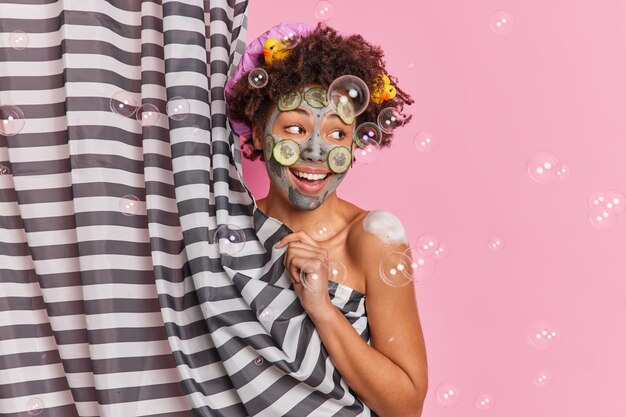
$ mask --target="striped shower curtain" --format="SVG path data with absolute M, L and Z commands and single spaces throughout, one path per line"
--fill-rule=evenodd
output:
M 228 75 L 233 73 L 245 48 L 247 0 L 0 0 L 0 107 L 4 124 L 0 133 L 0 417 L 147 416 L 172 417 L 209 416 L 369 416 L 373 414 L 349 389 L 333 367 L 310 320 L 300 305 L 282 265 L 283 251 L 272 248 L 291 229 L 261 213 L 242 179 L 239 139 L 231 133 L 225 111 L 224 86 Z M 362 298 L 356 305 L 350 295 L 340 307 L 353 305 L 353 327 L 368 340 Z M 220 230 L 240 240 L 227 250 L 215 239 Z

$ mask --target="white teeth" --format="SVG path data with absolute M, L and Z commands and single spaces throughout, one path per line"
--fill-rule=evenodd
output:
M 293 170 L 295 171 L 292 171 L 296 176 L 308 179 L 309 180 L 319 180 L 324 179 L 326 178 L 328 174 L 312 174 L 300 172 Z

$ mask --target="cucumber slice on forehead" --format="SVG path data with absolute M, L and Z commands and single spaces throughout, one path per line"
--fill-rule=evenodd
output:
M 313 87 L 306 90 L 304 94 L 304 99 L 311 107 L 316 108 L 323 108 L 329 105 L 328 104 L 325 90 L 321 88 L 317 87 Z
M 347 147 L 343 146 L 336 146 L 329 152 L 328 156 L 328 160 L 329 168 L 335 173 L 340 174 L 346 171 L 351 164 L 352 160 L 352 156 L 351 149 Z
M 273 156 L 275 160 L 279 163 L 284 166 L 288 166 L 292 165 L 299 159 L 300 153 L 300 148 L 298 144 L 294 141 L 289 139 L 284 139 L 274 145 L 273 150 Z
M 277 106 L 280 111 L 288 111 L 293 110 L 299 107 L 302 100 L 302 96 L 299 91 L 295 91 L 290 93 L 284 94 L 280 97 Z

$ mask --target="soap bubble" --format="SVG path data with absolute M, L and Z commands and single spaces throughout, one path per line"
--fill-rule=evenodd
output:
M 239 253 L 244 248 L 246 240 L 245 232 L 237 226 L 232 224 L 222 224 L 215 230 L 213 242 L 217 243 L 221 254 L 232 255 Z
M 144 104 L 140 106 L 137 110 L 136 117 L 139 122 L 142 126 L 152 126 L 157 124 L 160 116 L 160 113 L 156 105 L 147 103 L 149 104 Z
M 495 403 L 494 400 L 492 396 L 488 394 L 481 394 L 477 396 L 475 403 L 476 408 L 480 410 L 487 411 L 492 409 Z
M 391 134 L 399 127 L 401 127 L 404 123 L 404 118 L 400 112 L 396 108 L 392 107 L 387 107 L 380 111 L 378 118 L 378 125 L 382 131 L 386 133 Z
M 171 119 L 179 121 L 183 120 L 189 116 L 190 109 L 190 105 L 188 101 L 184 97 L 176 96 L 169 100 L 166 105 L 166 112 Z
M 12 136 L 16 135 L 21 132 L 25 124 L 25 120 L 24 115 L 22 111 L 19 107 L 12 105 L 4 105 L 0 107 L 0 134 L 6 136 Z
M 254 363 L 258 366 L 262 365 L 264 362 L 264 360 L 262 356 L 257 356 L 259 357 L 255 358 Z
M 413 267 L 411 258 L 406 253 L 398 252 L 390 252 L 389 254 L 385 255 L 379 267 L 380 277 L 386 284 L 395 287 L 400 287 L 408 284 L 413 281 Z
M 370 122 L 366 122 L 359 125 L 355 130 L 354 139 L 358 147 L 363 148 L 369 145 L 380 144 L 382 138 L 382 134 L 379 128 L 375 123 Z
M 317 223 L 313 226 L 313 232 L 311 236 L 318 241 L 323 241 L 331 237 L 334 233 L 332 226 L 326 222 L 322 221 Z
M 432 234 L 425 234 L 420 236 L 417 240 L 415 247 L 419 252 L 427 257 L 432 257 L 440 244 L 440 239 Z
M 414 139 L 414 144 L 417 150 L 423 153 L 427 153 L 432 151 L 436 147 L 437 139 L 431 132 L 422 131 L 415 134 Z
M 141 208 L 141 201 L 137 196 L 133 195 L 125 195 L 120 199 L 118 204 L 120 212 L 126 216 L 130 216 L 138 214 Z
M 288 50 L 293 48 L 299 44 L 300 40 L 300 36 L 293 32 L 289 32 L 288 34 L 282 37 L 278 40 L 279 45 L 283 48 Z
M 555 155 L 549 152 L 539 152 L 532 155 L 527 162 L 527 168 L 528 174 L 535 182 L 542 184 L 546 184 L 554 182 L 556 179 L 556 173 L 560 166 L 560 161 Z
M 319 21 L 326 21 L 332 18 L 334 14 L 334 6 L 332 2 L 327 0 L 324 0 L 317 2 L 314 8 L 314 14 L 315 18 Z
M 413 281 L 420 282 L 431 276 L 433 274 L 435 267 L 434 255 L 430 257 L 423 254 L 417 249 L 413 250 L 409 247 L 403 252 L 405 256 L 409 257 Z
M 340 261 L 336 259 L 329 259 L 328 261 L 329 273 L 328 277 L 329 281 L 329 287 L 331 288 L 336 286 L 336 284 L 342 284 L 346 282 L 347 276 L 347 269 L 345 265 Z
M 21 50 L 25 49 L 28 45 L 29 41 L 29 37 L 24 31 L 20 30 L 16 30 L 9 35 L 9 43 L 12 48 L 17 50 Z
M 436 392 L 436 397 L 440 404 L 446 407 L 455 405 L 459 402 L 460 398 L 460 392 L 454 385 L 450 383 L 444 382 L 437 387 Z
M 257 315 L 259 319 L 260 322 L 265 324 L 268 325 L 272 323 L 275 319 L 276 317 L 276 313 L 273 308 L 274 307 L 268 306 L 262 306 L 258 308 Z
M 504 35 L 510 33 L 513 28 L 513 20 L 511 16 L 507 11 L 501 10 L 493 14 L 490 19 L 490 26 L 493 31 L 498 34 Z
M 489 250 L 494 251 L 492 252 L 497 252 L 503 249 L 503 245 L 504 243 L 502 238 L 495 236 L 490 238 L 488 244 Z
M 117 92 L 111 97 L 110 102 L 110 107 L 113 112 L 121 116 L 126 117 L 130 117 L 136 111 L 138 106 L 137 101 L 134 94 L 122 90 Z
M 248 76 L 248 80 L 250 85 L 255 88 L 262 88 L 266 86 L 268 82 L 269 78 L 268 74 L 265 69 L 261 68 L 255 68 L 249 72 Z
M 354 156 L 356 161 L 362 164 L 366 165 L 374 163 L 377 161 L 379 152 L 380 150 L 378 144 L 371 144 L 363 148 L 356 148 L 354 151 Z
M 594 208 L 598 207 L 601 208 L 610 214 L 619 214 L 623 213 L 626 207 L 626 198 L 624 194 L 617 190 L 611 190 L 606 192 L 597 191 L 589 195 L 588 200 L 589 207 Z
M 537 371 L 533 376 L 533 381 L 534 385 L 538 387 L 543 388 L 547 386 L 551 383 L 552 377 L 551 372 L 545 369 L 544 369 Z
M 358 115 L 364 112 L 369 103 L 370 94 L 369 89 L 366 83 L 358 77 L 350 75 L 343 75 L 334 80 L 329 87 L 327 91 L 327 98 L 331 107 L 341 118 L 347 124 L 352 124 Z
M 44 402 L 42 399 L 38 398 L 34 397 L 36 398 L 32 398 L 27 402 L 26 407 L 28 414 L 33 416 L 42 414 L 44 410 Z
M 327 291 L 329 286 L 324 281 L 329 279 L 330 266 L 327 259 L 319 258 L 311 258 L 305 262 L 300 271 L 300 279 L 303 286 L 310 291 L 314 292 Z
M 7 166 L 1 165 L 0 166 L 0 175 L 6 175 L 10 174 L 10 170 Z
M 607 230 L 613 228 L 617 223 L 617 215 L 612 214 L 601 207 L 596 207 L 591 210 L 589 214 L 589 219 L 593 226 L 601 230 Z
M 545 349 L 554 346 L 559 341 L 561 336 L 560 331 L 554 328 L 545 320 L 539 320 L 530 324 L 527 329 L 527 340 L 530 346 L 536 349 Z
M 443 260 L 444 259 L 448 256 L 449 252 L 448 246 L 445 242 L 440 242 L 438 247 L 433 253 L 433 259 L 439 260 Z

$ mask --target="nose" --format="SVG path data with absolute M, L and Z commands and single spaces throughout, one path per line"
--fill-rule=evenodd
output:
M 326 161 L 326 153 L 323 148 L 323 141 L 316 130 L 311 137 L 302 145 L 301 154 L 301 158 L 304 160 L 309 160 L 315 162 Z

